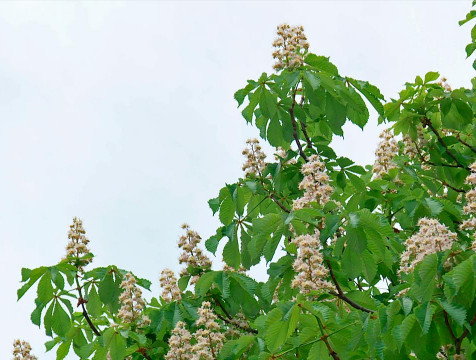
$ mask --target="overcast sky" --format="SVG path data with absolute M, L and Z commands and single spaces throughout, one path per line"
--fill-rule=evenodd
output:
M 29 315 L 34 307 L 32 295 L 15 302 L 21 268 L 55 264 L 63 256 L 67 230 L 74 216 L 82 217 L 97 266 L 116 264 L 154 282 L 153 296 L 158 296 L 157 278 L 162 268 L 169 267 L 178 272 L 176 240 L 181 233 L 180 224 L 186 221 L 206 239 L 214 232 L 218 224 L 205 202 L 216 195 L 225 182 L 233 182 L 241 175 L 242 149 L 247 138 L 258 134 L 242 119 L 232 95 L 251 78 L 257 79 L 262 71 L 272 72 L 271 46 L 276 25 L 284 22 L 304 26 L 313 52 L 330 57 L 342 74 L 369 81 L 379 87 L 387 99 L 395 96 L 404 83 L 431 70 L 440 71 L 453 87 L 469 86 L 473 72 L 470 61 L 465 60 L 464 46 L 470 40 L 470 26 L 460 28 L 457 23 L 470 10 L 470 1 L 330 2 L 98 2 L 22 2 L 0 2 L 0 267 L 4 280 L 1 300 L 0 359 L 10 358 L 13 338 L 29 339 L 39 359 L 55 359 L 54 353 L 44 354 L 45 334 L 30 322 Z M 349 156 L 362 164 L 371 163 L 377 142 L 376 116 L 373 112 L 368 129 L 364 133 L 354 126 L 346 127 L 345 140 L 336 142 L 339 154 Z M 261 268 L 253 273 L 263 278 Z

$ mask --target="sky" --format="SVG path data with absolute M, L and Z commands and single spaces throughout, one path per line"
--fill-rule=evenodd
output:
M 30 340 L 36 356 L 43 360 L 55 359 L 55 352 L 45 354 L 43 343 L 48 340 L 43 331 L 30 322 L 29 315 L 34 308 L 34 291 L 17 303 L 16 296 L 22 267 L 33 268 L 57 263 L 64 255 L 68 228 L 74 216 L 82 218 L 97 267 L 115 264 L 153 282 L 151 296 L 159 296 L 158 277 L 164 266 L 179 272 L 177 240 L 181 233 L 180 224 L 187 222 L 206 239 L 214 233 L 218 223 L 207 206 L 207 200 L 216 196 L 220 188 L 242 176 L 242 151 L 246 139 L 259 133 L 242 119 L 232 93 L 263 72 L 272 72 L 271 44 L 277 24 L 303 25 L 313 52 L 330 57 L 341 74 L 368 81 L 379 87 L 387 99 L 394 98 L 405 82 L 429 71 L 439 71 L 454 88 L 468 87 L 474 74 L 470 60 L 465 60 L 464 46 L 470 41 L 470 25 L 459 27 L 457 23 L 470 10 L 470 1 L 432 1 L 206 2 L 58 2 L 4 2 L 0 4 L 0 263 L 4 287 L 1 300 L 0 359 L 10 358 L 13 338 Z M 372 164 L 379 131 L 376 115 L 373 111 L 365 132 L 352 125 L 345 126 L 345 138 L 335 142 L 338 154 L 350 157 L 360 164 Z M 251 272 L 257 279 L 265 279 L 264 265 Z

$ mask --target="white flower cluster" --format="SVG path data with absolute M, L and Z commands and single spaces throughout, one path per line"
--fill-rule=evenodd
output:
M 300 289 L 301 293 L 306 294 L 310 293 L 312 291 L 335 291 L 335 286 L 330 282 L 326 280 L 328 276 L 328 271 L 323 264 L 323 258 L 319 250 L 320 247 L 319 232 L 317 229 L 315 235 L 304 235 L 296 237 L 292 242 L 297 245 L 298 255 L 293 264 L 293 269 L 297 272 L 297 276 L 292 280 L 292 287 Z
M 168 342 L 170 348 L 168 352 L 164 358 L 167 360 L 191 360 L 193 355 L 191 342 L 192 336 L 190 332 L 185 328 L 185 323 L 181 321 L 177 322 L 175 327 L 172 331 L 172 334 Z
M 378 145 L 377 149 L 375 153 L 376 158 L 373 167 L 372 171 L 375 175 L 375 178 L 380 179 L 382 175 L 387 174 L 392 169 L 397 167 L 396 163 L 393 160 L 398 151 L 398 145 L 390 129 L 385 129 L 379 136 L 382 140 Z
M 475 189 L 476 181 L 476 161 L 470 165 L 470 169 L 471 173 L 466 179 L 466 183 L 471 185 L 472 189 L 466 192 L 465 196 L 466 200 L 466 204 L 463 209 L 465 213 L 470 215 L 470 218 L 468 220 L 464 220 L 460 227 L 461 230 L 465 230 L 474 231 L 476 228 L 476 187 Z M 476 238 L 472 244 L 472 249 L 476 251 Z
M 305 176 L 299 185 L 299 189 L 304 190 L 303 196 L 293 201 L 293 210 L 303 209 L 301 208 L 309 207 L 311 202 L 316 202 L 323 207 L 329 200 L 334 190 L 329 184 L 329 177 L 325 172 L 325 164 L 320 160 L 318 155 L 311 155 L 307 163 L 302 166 L 301 173 Z
M 211 267 L 211 261 L 202 251 L 198 246 L 201 241 L 201 238 L 198 233 L 190 229 L 189 224 L 183 224 L 182 229 L 186 230 L 186 234 L 181 236 L 178 241 L 178 245 L 183 251 L 179 259 L 179 264 L 184 264 L 187 266 L 180 272 L 180 276 L 185 276 L 190 274 L 187 269 L 189 266 L 194 267 Z M 192 276 L 189 284 L 195 284 L 198 280 L 200 276 Z
M 142 315 L 143 308 L 145 307 L 145 302 L 142 296 L 142 292 L 139 287 L 136 286 L 136 279 L 131 273 L 127 273 L 120 286 L 123 291 L 118 299 L 122 305 L 117 316 L 125 323 L 132 323 L 138 321 L 138 327 L 144 327 L 150 324 L 150 319 L 146 315 Z
M 275 160 L 278 161 L 281 159 L 285 159 L 286 157 L 286 150 L 285 150 L 281 147 L 277 147 L 279 148 L 276 148 L 275 156 Z M 294 164 L 298 161 L 294 158 L 292 158 L 290 159 L 283 164 Z
M 266 154 L 263 152 L 258 139 L 254 138 L 255 139 L 247 139 L 246 143 L 248 147 L 241 152 L 245 156 L 246 160 L 242 167 L 242 170 L 245 171 L 245 176 L 250 175 L 259 175 L 260 177 L 266 166 Z
M 272 55 L 278 61 L 274 64 L 273 68 L 278 71 L 287 68 L 291 69 L 303 65 L 304 61 L 304 56 L 310 46 L 304 33 L 304 28 L 301 26 L 292 27 L 287 24 L 282 24 L 277 27 L 277 32 L 278 38 L 272 43 L 275 50 Z
M 452 89 L 448 82 L 446 77 L 441 77 L 440 81 L 438 83 L 445 91 L 450 92 L 452 91 Z
M 451 248 L 457 238 L 456 234 L 448 230 L 446 226 L 441 224 L 435 219 L 422 218 L 418 221 L 419 231 L 405 241 L 405 246 L 406 248 L 401 257 L 401 264 L 399 272 L 408 273 L 412 272 L 417 265 L 428 255 L 435 253 L 439 251 L 444 251 Z
M 196 331 L 195 336 L 197 343 L 193 346 L 192 350 L 194 354 L 192 360 L 211 360 L 216 359 L 219 352 L 223 345 L 225 338 L 224 334 L 220 332 L 220 327 L 216 321 L 217 317 L 211 308 L 210 302 L 205 301 L 198 310 L 199 318 L 196 322 L 196 326 L 203 326 L 206 328 L 202 328 Z
M 244 266 L 241 265 L 238 269 L 236 269 L 233 267 L 226 264 L 225 265 L 224 263 L 222 271 L 234 272 L 240 274 L 246 274 L 247 270 Z
M 167 302 L 176 301 L 181 300 L 181 292 L 177 284 L 177 279 L 173 271 L 167 268 L 162 270 L 161 275 L 159 279 L 160 285 L 163 290 L 162 293 L 162 298 Z
M 194 334 L 195 344 L 191 345 L 192 339 L 192 335 L 185 327 L 184 322 L 177 322 L 175 329 L 172 331 L 172 335 L 169 340 L 170 349 L 164 358 L 168 360 L 216 360 L 219 352 L 223 345 L 226 336 L 220 332 L 220 325 L 216 322 L 217 317 L 211 308 L 210 302 L 205 301 L 198 310 L 199 318 L 195 323 L 197 327 L 204 327 L 197 330 Z
M 20 341 L 19 339 L 15 339 L 13 345 L 13 360 L 37 360 L 37 357 L 31 354 L 32 349 L 29 343 L 25 341 Z
M 70 257 L 74 257 L 73 264 L 78 266 L 78 268 L 81 272 L 83 270 L 83 266 L 88 264 L 88 263 L 92 262 L 92 258 L 81 259 L 80 263 L 78 265 L 77 259 L 86 255 L 90 253 L 88 246 L 89 241 L 86 237 L 82 222 L 79 218 L 75 217 L 73 220 L 73 224 L 70 225 L 70 229 L 68 232 L 68 238 L 70 240 L 66 247 L 66 258 Z

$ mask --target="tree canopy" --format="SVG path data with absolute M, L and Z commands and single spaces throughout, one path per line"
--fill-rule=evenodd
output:
M 150 289 L 151 282 L 117 266 L 91 268 L 94 260 L 82 221 L 75 217 L 69 231 L 66 256 L 58 264 L 31 269 L 23 268 L 19 299 L 35 285 L 37 295 L 31 321 L 45 329 L 47 350 L 55 351 L 58 360 L 73 352 L 80 359 L 169 359 L 185 360 L 280 359 L 476 359 L 474 336 L 476 317 L 476 242 L 474 234 L 476 227 L 476 79 L 472 79 L 473 89 L 453 89 L 438 72 L 430 71 L 406 83 L 396 99 L 386 100 L 375 85 L 341 74 L 328 57 L 312 54 L 302 27 L 283 24 L 276 29 L 274 74 L 264 73 L 233 94 L 247 123 L 257 126 L 261 139 L 277 149 L 271 162 L 256 139 L 250 139 L 244 152 L 243 177 L 232 184 L 226 184 L 207 205 L 222 224 L 203 244 L 200 235 L 185 223 L 177 246 L 183 251 L 178 261 L 184 266 L 180 275 L 164 268 L 159 280 L 163 293 L 145 302 L 141 289 Z M 375 163 L 364 167 L 335 153 L 330 143 L 335 136 L 343 136 L 343 125 L 349 121 L 363 129 L 370 119 L 369 106 L 376 110 L 379 124 L 386 124 L 375 153 Z M 248 270 L 264 260 L 267 266 L 268 281 L 260 282 L 249 276 Z M 28 343 L 17 340 L 14 345 L 14 359 L 34 359 Z M 476 49 L 476 25 L 466 48 L 468 58 Z M 226 265 L 221 270 L 212 270 L 212 255 L 221 257 Z M 476 11 L 471 9 L 461 26 L 476 17 Z M 224 244 L 222 254 L 217 253 L 220 243 Z

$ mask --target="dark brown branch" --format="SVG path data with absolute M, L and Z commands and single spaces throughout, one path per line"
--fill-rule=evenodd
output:
M 243 330 L 253 333 L 257 334 L 258 332 L 257 330 L 252 328 L 248 325 L 248 327 L 243 327 L 236 323 L 232 321 L 234 319 L 233 318 L 228 312 L 220 301 L 215 297 L 214 296 L 214 301 L 216 305 L 218 305 L 225 315 L 225 317 L 220 314 L 217 313 L 217 317 L 228 324 L 229 324 Z
M 294 114 L 294 108 L 296 103 L 295 99 L 297 88 L 296 86 L 296 88 L 293 92 L 292 103 L 291 107 L 289 110 L 289 112 L 292 124 L 293 130 L 293 137 L 299 150 L 299 152 L 302 158 L 307 162 L 308 160 L 302 148 L 297 131 L 297 127 L 296 120 Z
M 80 284 L 79 283 L 79 278 L 77 274 L 76 275 L 76 281 L 78 293 L 79 293 L 78 304 L 77 306 L 81 305 L 83 311 L 82 313 L 87 322 L 89 326 L 95 334 L 97 336 L 101 336 L 101 334 L 92 322 L 88 314 L 84 304 L 86 303 L 86 302 L 83 297 Z
M 443 311 L 444 317 L 445 322 L 446 326 L 448 329 L 452 338 L 456 343 L 457 339 L 457 338 L 454 333 L 449 322 L 449 320 L 448 315 L 446 311 Z
M 457 192 L 463 193 L 467 192 L 465 190 L 454 187 L 446 182 L 444 181 L 442 181 L 442 185 L 443 185 Z
M 326 335 L 323 335 L 321 338 L 322 342 L 323 341 L 327 348 L 330 356 L 335 360 L 340 360 L 340 358 L 335 350 L 332 348 L 327 339 L 330 336 Z
M 276 199 L 275 195 L 271 193 L 270 196 L 270 197 L 284 212 L 289 213 L 290 213 L 290 209 L 289 211 L 278 199 Z
M 332 267 L 329 260 L 327 260 L 326 263 L 327 266 L 333 282 L 337 290 L 337 293 L 333 292 L 330 292 L 331 294 L 336 296 L 342 300 L 346 302 L 351 306 L 359 310 L 370 313 L 372 313 L 375 311 L 366 308 L 358 304 L 351 299 L 346 296 L 342 290 L 333 271 Z
M 455 340 L 455 350 L 456 354 L 460 354 L 461 350 L 461 346 L 464 339 L 469 333 L 470 329 L 466 328 L 460 337 Z M 474 315 L 474 316 L 470 321 L 469 323 L 471 327 L 473 326 L 476 321 L 476 315 Z
M 140 353 L 145 359 L 150 360 L 152 359 L 147 355 L 146 350 L 145 348 L 140 348 L 136 351 L 139 353 Z
M 475 148 L 468 143 L 463 140 L 460 138 L 460 134 L 458 134 L 460 133 L 456 134 L 456 137 L 459 142 L 471 149 L 472 152 L 476 153 L 476 148 Z
M 469 171 L 469 168 L 460 163 L 458 159 L 456 157 L 449 149 L 444 141 L 438 132 L 432 124 L 430 119 L 429 119 L 425 116 L 422 121 L 424 125 L 428 127 L 436 136 L 439 143 L 444 147 L 445 151 L 455 162 L 458 166 L 456 167 L 463 168 Z

